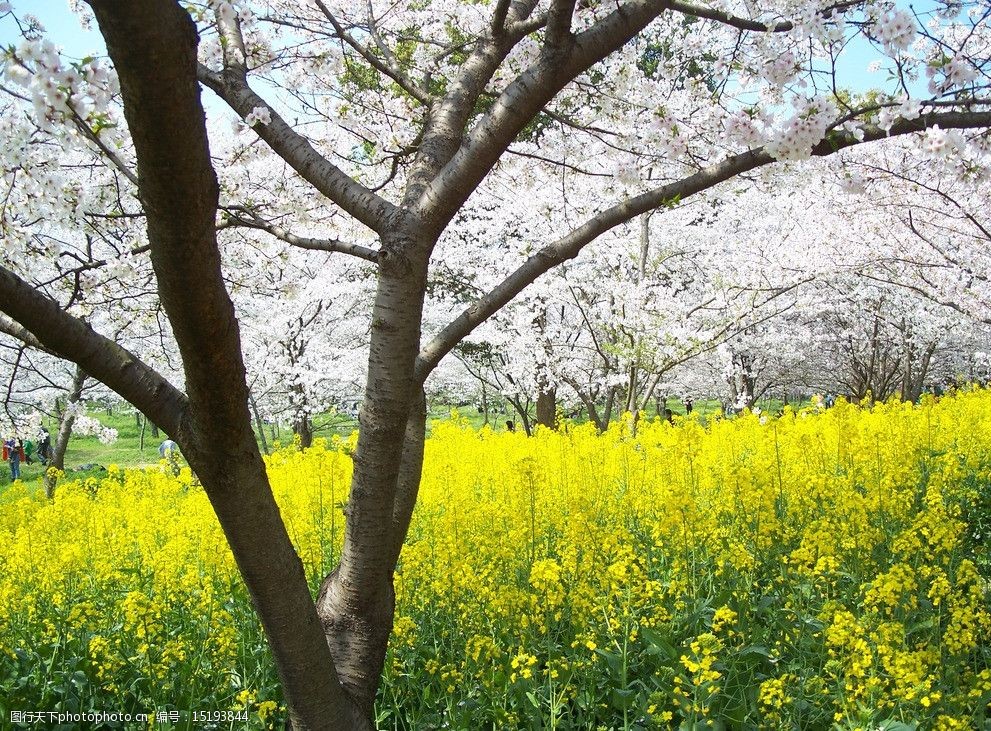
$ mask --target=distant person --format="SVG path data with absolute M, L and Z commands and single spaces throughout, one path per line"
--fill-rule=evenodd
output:
M 826 408 L 832 408 L 835 404 L 836 396 L 832 393 L 827 393 L 824 399 L 824 403 Z
M 177 443 L 170 439 L 166 439 L 161 444 L 159 448 L 160 458 L 167 461 L 171 472 L 173 476 L 178 476 L 181 470 L 179 460 L 179 451 Z
M 665 408 L 664 413 L 665 418 L 669 423 L 673 423 L 674 419 L 674 414 L 671 409 Z
M 35 451 L 35 445 L 33 441 L 29 440 L 24 440 L 24 456 L 26 464 L 32 464 L 33 462 L 32 457 Z
M 37 447 L 36 453 L 40 462 L 45 465 L 47 465 L 51 458 L 51 441 L 49 431 L 44 427 L 42 427 L 40 432 L 41 438 Z
M 507 420 L 506 423 L 506 427 L 507 431 L 511 432 L 515 432 L 515 422 L 511 420 Z
M 12 481 L 19 480 L 21 475 L 20 470 L 20 465 L 24 458 L 23 443 L 18 439 L 10 438 L 4 442 L 3 449 L 3 457 L 5 461 L 9 461 Z
M 693 410 L 693 400 L 691 397 L 686 397 L 683 401 L 686 415 L 691 414 Z

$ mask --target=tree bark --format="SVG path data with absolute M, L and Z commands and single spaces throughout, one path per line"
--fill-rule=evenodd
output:
M 397 492 L 393 514 L 393 535 L 391 565 L 396 566 L 412 517 L 417 498 L 421 479 L 425 444 L 426 410 L 425 394 L 421 388 L 416 396 L 408 417 L 404 439 L 403 452 L 397 487 Z
M 901 393 L 902 401 L 917 402 L 921 396 L 929 370 L 930 363 L 936 349 L 936 343 L 931 343 L 926 346 L 920 358 L 916 360 L 914 350 L 904 355 L 905 363 Z
M 407 424 L 414 401 L 419 407 L 420 395 L 414 391 L 413 368 L 420 345 L 420 332 L 428 256 L 435 239 L 422 238 L 412 223 L 397 223 L 394 234 L 383 238 L 378 283 L 372 315 L 368 376 L 359 422 L 360 426 L 350 496 L 347 504 L 345 538 L 339 567 L 324 580 L 317 603 L 318 610 L 341 683 L 362 714 L 370 721 L 392 625 L 395 599 L 392 582 L 397 544 L 403 539 L 395 534 L 397 494 L 405 454 L 407 462 L 405 477 L 417 476 L 415 446 L 407 448 Z
M 600 416 L 596 403 L 594 394 L 586 393 L 577 382 L 569 379 L 567 382 L 583 404 L 590 419 L 596 427 L 597 431 L 601 433 L 605 431 L 609 424 Z
M 528 409 L 529 407 L 529 399 L 525 405 L 518 397 L 512 396 L 507 396 L 507 399 L 513 407 L 515 412 L 519 416 L 526 435 L 531 437 L 533 426 L 530 420 Z
M 602 420 L 607 429 L 611 421 L 615 400 L 616 393 L 618 388 L 617 386 L 611 386 L 608 391 L 606 401 L 604 406 Z
M 443 355 L 538 276 L 571 257 L 603 233 L 648 210 L 686 197 L 773 161 L 765 150 L 752 150 L 608 208 L 561 239 L 540 250 L 440 332 L 415 365 L 429 252 L 444 228 L 522 130 L 573 79 L 627 42 L 671 4 L 630 0 L 575 35 L 558 16 L 538 61 L 509 85 L 477 120 L 473 113 L 489 79 L 514 45 L 510 26 L 527 36 L 518 18 L 478 44 L 440 104 L 431 109 L 400 209 L 371 192 L 323 157 L 273 109 L 270 124 L 255 124 L 254 131 L 307 181 L 336 204 L 383 237 L 372 326 L 368 378 L 348 511 L 345 544 L 340 567 L 325 580 L 317 611 L 273 497 L 252 430 L 237 321 L 223 281 L 216 239 L 218 183 L 210 161 L 197 73 L 243 117 L 265 102 L 248 87 L 246 62 L 234 44 L 223 43 L 224 71 L 216 72 L 198 66 L 196 28 L 176 0 L 90 0 L 116 70 L 139 169 L 138 183 L 158 289 L 183 360 L 188 399 L 123 349 L 97 335 L 0 266 L 0 307 L 54 352 L 73 360 L 137 405 L 179 443 L 204 486 L 228 540 L 272 649 L 295 729 L 371 729 L 371 712 L 393 613 L 392 571 L 413 499 L 422 452 L 422 427 L 417 388 Z M 896 121 L 889 131 L 867 126 L 865 141 L 920 130 L 937 122 L 945 129 L 987 123 L 991 113 L 950 113 Z M 852 133 L 835 133 L 814 148 L 814 155 L 827 155 L 857 143 Z M 514 3 L 513 11 L 529 16 L 534 3 Z M 417 232 L 406 216 L 416 216 L 430 233 Z M 616 391 L 611 391 L 606 412 L 607 422 Z
M 536 423 L 552 429 L 556 428 L 556 388 L 552 387 L 547 388 L 545 387 L 539 392 L 536 402 Z
M 299 441 L 300 448 L 305 449 L 312 446 L 313 438 L 313 432 L 312 423 L 308 414 L 302 413 L 294 420 L 293 427 L 293 431 Z
M 252 393 L 249 397 L 249 401 L 261 445 L 262 450 L 265 454 L 269 454 L 269 448 L 264 430 L 264 424 L 261 418 L 257 404 L 257 403 Z
M 139 172 L 139 193 L 146 214 L 148 238 L 160 298 L 182 357 L 188 396 L 188 415 L 174 437 L 205 488 L 268 638 L 287 703 L 292 726 L 299 731 L 368 727 L 367 714 L 359 714 L 340 685 L 301 562 L 292 545 L 274 499 L 252 428 L 238 323 L 223 279 L 215 226 L 220 188 L 211 161 L 197 77 L 197 31 L 188 13 L 173 0 L 90 1 L 119 77 L 125 115 L 134 144 Z
M 68 444 L 71 437 L 76 415 L 75 408 L 82 398 L 82 393 L 86 379 L 86 374 L 78 365 L 75 370 L 71 387 L 67 395 L 65 407 L 61 409 L 59 415 L 60 419 L 58 431 L 46 469 L 43 482 L 47 499 L 53 499 L 58 478 L 52 473 L 56 470 L 64 472 L 65 456 Z
M 484 381 L 481 382 L 482 394 L 482 407 L 484 422 L 483 421 L 484 426 L 489 426 L 489 408 L 486 385 Z

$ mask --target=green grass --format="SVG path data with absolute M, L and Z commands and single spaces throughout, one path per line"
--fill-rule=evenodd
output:
M 158 446 L 166 437 L 161 431 L 157 438 L 152 436 L 150 425 L 144 429 L 143 444 L 140 428 L 133 413 L 127 413 L 123 407 L 115 407 L 109 416 L 105 409 L 91 409 L 90 414 L 99 420 L 104 426 L 116 429 L 119 437 L 113 444 L 108 445 L 101 443 L 97 437 L 73 435 L 66 452 L 65 464 L 68 470 L 81 465 L 94 463 L 105 466 L 111 464 L 134 467 L 158 463 Z M 53 434 L 56 430 L 50 427 Z
M 65 463 L 67 478 L 78 479 L 99 475 L 103 472 L 98 469 L 79 470 L 79 467 L 93 464 L 105 467 L 110 464 L 131 467 L 138 467 L 158 463 L 158 445 L 166 437 L 160 433 L 159 439 L 152 438 L 150 428 L 146 429 L 142 449 L 140 431 L 133 413 L 126 413 L 122 407 L 115 407 L 110 416 L 104 408 L 92 407 L 89 414 L 99 419 L 104 426 L 118 429 L 118 440 L 110 445 L 102 444 L 97 437 L 72 435 L 66 452 Z M 31 464 L 21 464 L 21 478 L 23 482 L 40 484 L 45 468 L 36 460 Z M 9 464 L 0 466 L 0 489 L 10 484 Z M 45 425 L 49 430 L 53 443 L 56 437 L 58 426 L 54 420 L 46 420 Z

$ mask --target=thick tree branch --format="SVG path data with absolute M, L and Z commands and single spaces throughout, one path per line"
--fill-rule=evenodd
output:
M 0 330 L 33 347 L 77 363 L 92 377 L 104 383 L 138 408 L 177 441 L 188 433 L 188 402 L 184 394 L 153 369 L 118 344 L 93 330 L 89 325 L 63 311 L 55 301 L 40 292 L 5 267 L 0 266 L 0 310 L 9 317 L 0 318 Z
M 249 86 L 246 76 L 234 68 L 215 73 L 201 64 L 198 68 L 198 79 L 212 90 L 244 119 L 256 108 L 267 108 L 272 119 L 269 124 L 256 123 L 253 128 L 272 150 L 321 193 L 369 228 L 379 234 L 388 229 L 396 211 L 396 206 L 377 195 L 353 179 L 319 153 L 308 140 L 297 132 Z
M 510 52 L 527 35 L 545 25 L 547 21 L 546 13 L 535 19 L 530 19 L 538 0 L 511 0 L 507 3 L 501 1 L 495 10 L 489 36 L 477 39 L 468 57 L 461 65 L 456 76 L 450 83 L 444 97 L 432 106 L 424 127 L 415 163 L 411 171 L 403 202 L 405 208 L 422 210 L 420 203 L 423 192 L 443 167 L 447 165 L 462 145 L 466 130 L 487 85 Z M 431 221 L 429 215 L 420 220 L 429 224 L 438 223 L 437 232 L 443 228 L 444 220 Z
M 863 139 L 858 139 L 850 132 L 833 131 L 822 141 L 813 148 L 812 155 L 822 157 L 830 155 L 843 149 L 861 144 L 882 140 L 886 138 L 924 131 L 938 125 L 942 129 L 981 129 L 991 127 L 991 111 L 948 111 L 946 112 L 923 112 L 919 117 L 909 120 L 900 117 L 887 131 L 874 125 L 863 125 Z M 966 107 L 970 102 L 962 101 L 961 106 Z
M 769 153 L 762 148 L 735 155 L 681 180 L 628 199 L 602 212 L 565 236 L 537 252 L 498 285 L 471 305 L 437 334 L 420 352 L 416 368 L 416 381 L 421 384 L 444 356 L 476 327 L 500 309 L 537 278 L 556 266 L 576 256 L 583 248 L 605 232 L 643 213 L 684 199 L 746 172 L 776 162 Z M 887 132 L 877 127 L 866 127 L 861 141 L 851 133 L 833 133 L 813 148 L 813 156 L 827 156 L 849 147 L 894 136 L 922 131 L 937 124 L 943 129 L 991 127 L 991 112 L 947 112 L 938 114 L 924 114 L 913 120 L 898 119 Z
M 507 87 L 484 117 L 478 122 L 450 160 L 426 187 L 415 204 L 418 213 L 425 219 L 443 225 L 449 220 L 488 173 L 526 124 L 551 101 L 558 92 L 580 74 L 624 45 L 668 7 L 668 0 L 633 0 L 623 4 L 592 27 L 574 37 L 572 43 L 555 53 L 546 53 Z
M 493 37 L 500 37 L 505 31 L 505 25 L 510 5 L 510 0 L 497 0 L 497 2 L 490 25 L 490 32 Z
M 91 1 L 120 80 L 125 114 L 138 159 L 140 197 L 147 216 L 148 239 L 161 300 L 171 323 L 185 365 L 187 389 L 193 403 L 198 433 L 225 436 L 242 409 L 247 416 L 247 396 L 236 404 L 244 385 L 239 343 L 232 304 L 224 286 L 216 242 L 215 225 L 219 188 L 210 157 L 199 87 L 196 81 L 196 30 L 187 13 L 170 0 L 144 0 L 127 3 L 127 12 L 108 0 Z M 159 27 L 136 30 L 134 13 L 147 12 L 146 24 L 160 23 Z M 194 443 L 182 445 L 187 452 L 200 446 Z
M 790 31 L 796 26 L 790 21 L 781 21 L 774 23 L 767 23 L 737 16 L 722 10 L 698 5 L 680 0 L 672 0 L 669 5 L 671 9 L 686 15 L 712 20 L 742 30 L 763 33 L 782 33 Z M 833 12 L 838 12 L 859 6 L 864 4 L 864 0 L 847 0 L 833 4 L 820 10 L 818 15 L 827 19 Z
M 32 333 L 17 322 L 4 315 L 0 314 L 0 332 L 10 336 L 21 343 L 29 347 L 48 353 L 53 353 L 46 346 L 36 339 Z
M 502 282 L 470 306 L 436 335 L 433 340 L 422 349 L 417 364 L 417 380 L 424 379 L 443 357 L 476 327 L 501 308 L 538 277 L 558 265 L 576 256 L 584 247 L 609 230 L 647 211 L 682 200 L 742 173 L 773 162 L 773 158 L 762 150 L 740 154 L 682 180 L 626 200 L 599 214 L 564 237 L 545 247 L 532 256 Z
M 427 119 L 416 159 L 403 200 L 404 208 L 415 208 L 424 191 L 438 173 L 451 159 L 462 145 L 466 127 L 487 84 L 506 57 L 527 32 L 514 23 L 509 30 L 487 37 L 480 38 L 452 81 L 443 99 L 434 104 Z M 509 15 L 519 12 L 529 12 L 527 7 L 518 7 L 514 4 Z
M 248 56 L 239 18 L 234 14 L 224 14 L 217 9 L 214 14 L 221 43 L 224 67 L 237 70 L 245 74 L 247 73 L 247 60 Z
M 510 21 L 515 23 L 524 22 L 529 19 L 536 8 L 540 3 L 540 0 L 511 0 L 510 6 L 511 8 L 510 17 Z
M 578 0 L 553 0 L 548 16 L 547 24 L 545 32 L 545 52 L 552 52 L 565 46 L 572 36 L 571 31 L 572 18 Z
M 779 33 L 792 30 L 794 26 L 789 20 L 771 24 L 735 16 L 722 10 L 696 5 L 678 0 L 672 0 L 669 4 L 671 9 L 686 15 L 712 20 L 746 31 Z

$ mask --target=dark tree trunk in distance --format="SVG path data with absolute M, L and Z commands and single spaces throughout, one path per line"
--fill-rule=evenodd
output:
M 305 449 L 312 446 L 313 438 L 313 432 L 312 423 L 308 414 L 303 413 L 299 415 L 293 424 L 293 432 L 299 440 L 300 448 Z
M 44 478 L 44 486 L 46 495 L 49 499 L 53 499 L 57 479 L 51 472 L 55 470 L 64 471 L 65 455 L 75 420 L 75 407 L 80 402 L 87 375 L 81 368 L 77 367 L 75 371 L 71 388 L 67 396 L 65 407 L 59 412 L 59 427 L 55 442 L 52 448 L 51 457 L 48 462 Z
M 252 394 L 250 397 L 250 405 L 255 422 L 262 450 L 265 454 L 269 454 L 269 448 L 264 429 L 264 424 L 259 411 L 256 400 Z
M 536 402 L 536 423 L 552 429 L 556 427 L 556 388 L 544 388 L 538 395 Z

